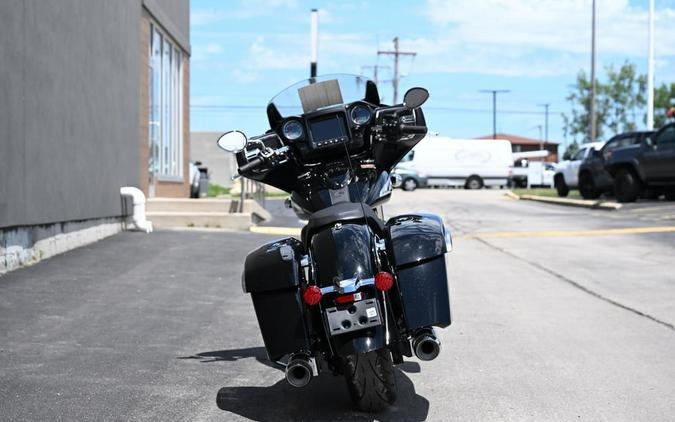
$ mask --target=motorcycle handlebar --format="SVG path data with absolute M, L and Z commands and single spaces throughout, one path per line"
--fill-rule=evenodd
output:
M 241 173 L 247 172 L 254 169 L 258 167 L 264 163 L 264 161 L 262 158 L 258 157 L 238 168 Z
M 426 126 L 403 125 L 402 125 L 399 125 L 399 129 L 401 134 L 426 134 L 428 130 Z

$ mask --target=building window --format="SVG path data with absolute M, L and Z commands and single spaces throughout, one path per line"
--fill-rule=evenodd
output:
M 182 179 L 183 174 L 182 161 L 183 156 L 182 115 L 182 55 L 180 50 L 174 46 L 167 36 L 154 25 L 151 25 L 151 32 L 149 74 L 149 172 L 159 178 L 172 179 Z

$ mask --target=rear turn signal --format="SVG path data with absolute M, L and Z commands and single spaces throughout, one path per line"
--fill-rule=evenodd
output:
M 378 272 L 375 276 L 375 284 L 376 288 L 382 291 L 387 291 L 393 286 L 394 280 L 393 275 L 387 272 Z
M 312 306 L 317 304 L 320 302 L 322 295 L 320 288 L 316 286 L 308 286 L 303 293 L 303 299 L 308 305 Z

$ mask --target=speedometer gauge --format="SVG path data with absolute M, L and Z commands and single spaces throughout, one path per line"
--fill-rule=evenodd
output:
M 282 129 L 284 137 L 289 140 L 294 141 L 299 139 L 303 136 L 304 132 L 303 127 L 301 123 L 295 120 L 290 120 L 284 124 Z
M 352 109 L 350 115 L 353 122 L 358 125 L 362 125 L 368 123 L 371 117 L 371 112 L 369 108 L 362 105 L 358 105 Z

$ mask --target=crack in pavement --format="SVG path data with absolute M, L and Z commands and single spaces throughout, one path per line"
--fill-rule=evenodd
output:
M 639 316 L 650 320 L 675 331 L 675 327 L 674 325 L 634 308 L 628 306 L 600 294 L 563 275 L 540 264 L 521 257 L 505 249 L 495 245 L 479 237 L 473 237 L 473 239 L 478 241 L 495 250 L 528 264 L 553 276 L 590 295 L 617 307 L 628 311 Z

